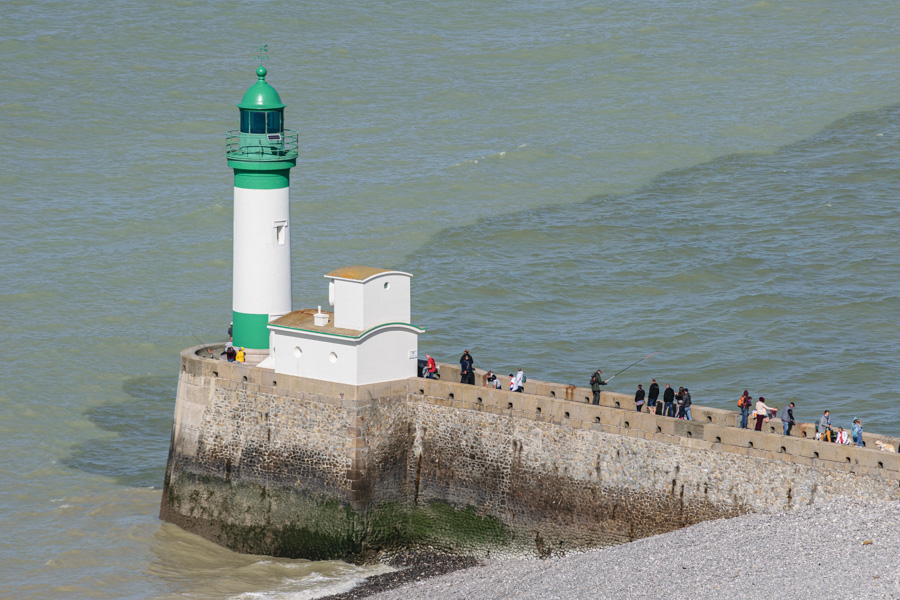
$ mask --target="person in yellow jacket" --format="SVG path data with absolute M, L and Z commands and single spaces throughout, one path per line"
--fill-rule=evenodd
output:
M 241 363 L 245 362 L 245 352 L 244 347 L 240 347 L 240 348 L 237 352 L 235 358 L 236 362 Z

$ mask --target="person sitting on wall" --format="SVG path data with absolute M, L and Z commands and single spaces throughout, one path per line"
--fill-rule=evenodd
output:
M 226 356 L 226 360 L 229 362 L 235 362 L 236 355 L 236 351 L 234 347 L 230 341 L 226 345 L 225 350 L 220 354 Z
M 484 386 L 489 388 L 500 389 L 501 387 L 501 383 L 492 370 L 489 370 L 485 377 L 485 382 Z
M 235 361 L 239 363 L 244 363 L 245 361 L 245 351 L 244 347 L 240 347 L 240 349 L 236 352 L 235 357 Z
M 835 441 L 840 444 L 846 445 L 850 445 L 850 436 L 842 427 L 838 427 L 838 433 Z
M 437 367 L 434 359 L 430 355 L 426 354 L 427 360 L 425 370 L 425 378 L 434 379 L 436 378 Z

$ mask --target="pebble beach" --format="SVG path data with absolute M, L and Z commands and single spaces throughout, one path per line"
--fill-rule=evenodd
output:
M 748 600 L 780 598 L 801 599 L 809 598 L 900 599 L 900 503 L 831 502 L 800 507 L 784 513 L 751 515 L 701 523 L 688 528 L 618 546 L 550 559 L 488 560 L 476 566 L 433 577 L 411 573 L 398 588 L 387 579 L 379 592 L 376 581 L 355 590 L 374 600 L 480 600 L 508 598 L 540 600 L 614 598 L 640 598 Z

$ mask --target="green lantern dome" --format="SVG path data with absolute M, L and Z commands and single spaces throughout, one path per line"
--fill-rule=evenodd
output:
M 262 110 L 267 110 L 282 109 L 286 106 L 282 102 L 278 93 L 272 86 L 265 81 L 267 71 L 265 67 L 261 66 L 256 71 L 258 77 L 258 81 L 250 87 L 244 95 L 241 103 L 237 105 L 239 109 Z

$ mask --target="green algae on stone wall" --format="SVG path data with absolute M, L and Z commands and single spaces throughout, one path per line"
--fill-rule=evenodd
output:
M 226 481 L 217 477 L 183 472 L 171 478 L 167 476 L 163 492 L 161 518 L 237 552 L 316 560 L 353 557 L 360 553 L 362 545 L 363 518 L 345 504 L 333 499 L 315 499 L 291 487 L 267 488 L 255 483 Z
M 496 518 L 479 515 L 475 507 L 456 508 L 440 501 L 414 507 L 400 502 L 383 503 L 361 515 L 347 504 L 334 500 L 315 500 L 289 487 L 267 488 L 254 483 L 228 482 L 214 476 L 182 473 L 171 479 L 167 478 L 163 493 L 161 517 L 237 552 L 314 560 L 342 559 L 352 562 L 366 562 L 385 550 L 393 551 L 427 546 L 448 551 L 464 549 L 483 552 L 505 545 L 510 537 L 508 529 Z
M 475 506 L 456 507 L 442 501 L 434 501 L 424 504 L 411 506 L 399 503 L 385 503 L 370 511 L 364 544 L 369 550 L 414 548 L 424 546 L 440 550 L 454 552 L 468 551 L 475 553 L 488 553 L 490 549 L 506 546 L 511 538 L 510 531 L 498 518 L 481 514 Z

